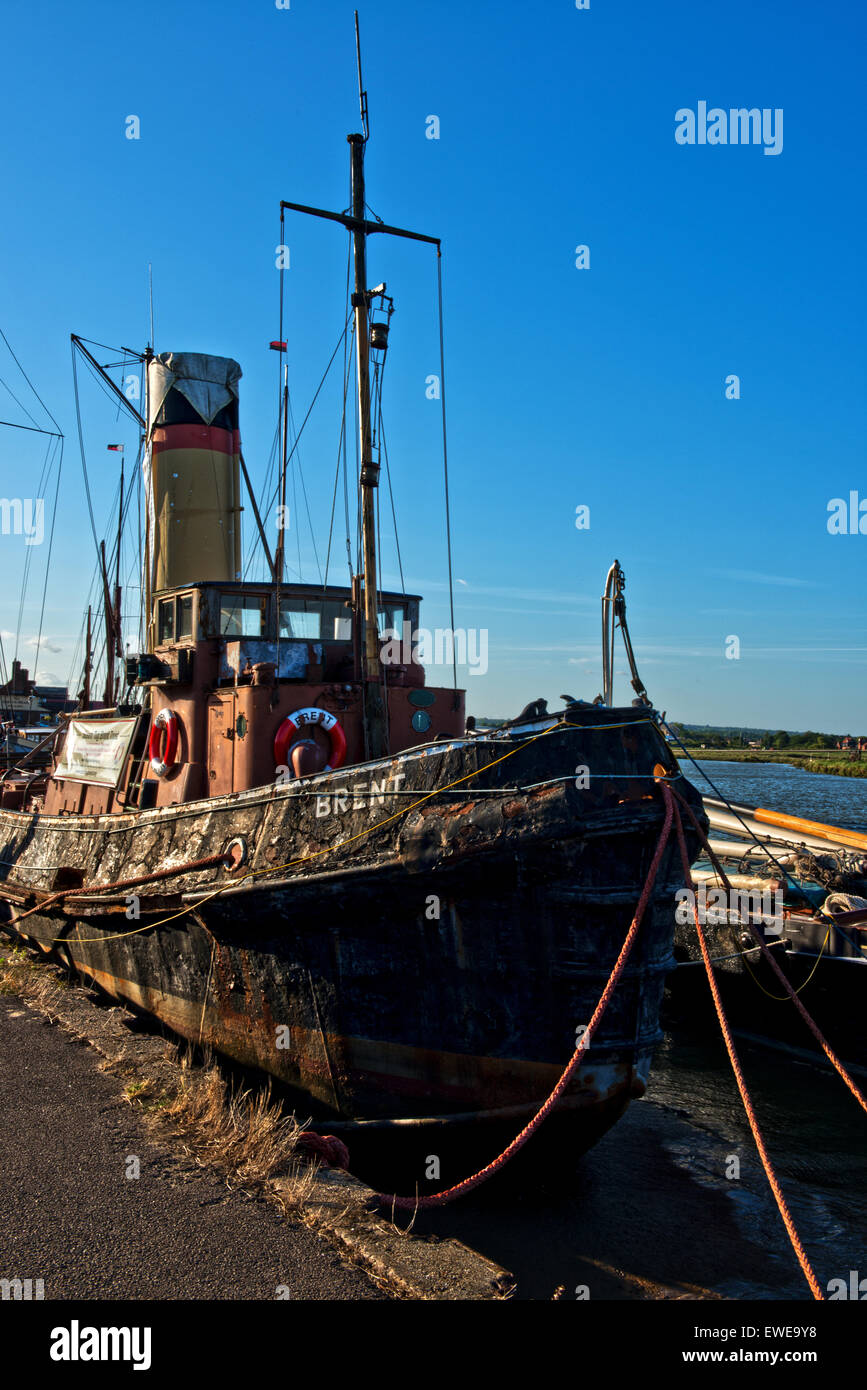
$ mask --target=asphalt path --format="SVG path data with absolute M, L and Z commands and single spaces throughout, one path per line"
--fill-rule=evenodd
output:
M 219 1178 L 191 1165 L 186 1170 L 148 1136 L 143 1118 L 125 1101 L 119 1081 L 100 1071 L 98 1053 L 71 1038 L 15 996 L 2 995 L 0 1007 L 0 1278 L 43 1280 L 45 1299 L 198 1300 L 379 1300 L 385 1298 L 358 1269 L 345 1265 L 326 1241 L 284 1216 L 269 1202 L 238 1191 L 230 1192 Z

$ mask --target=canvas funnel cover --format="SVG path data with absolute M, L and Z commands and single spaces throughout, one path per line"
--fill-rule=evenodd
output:
M 187 399 L 205 424 L 210 425 L 219 411 L 238 396 L 238 383 L 242 374 L 240 365 L 233 359 L 198 353 L 168 352 L 156 356 L 149 364 L 149 380 L 148 427 L 152 428 L 169 391 L 173 388 Z

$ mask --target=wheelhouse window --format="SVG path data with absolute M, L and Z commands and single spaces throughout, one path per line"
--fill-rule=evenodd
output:
M 403 623 L 407 615 L 403 604 L 386 604 L 379 611 L 378 617 L 380 636 L 392 633 L 399 639 L 403 637 Z
M 177 602 L 177 639 L 193 638 L 193 595 L 190 593 L 179 596 Z
M 288 594 L 284 592 L 279 605 L 279 639 L 294 639 L 348 644 L 352 642 L 353 618 L 347 595 Z M 393 598 L 381 597 L 378 612 L 378 624 L 381 637 L 392 631 L 402 638 L 404 621 L 408 621 L 415 627 L 418 621 L 418 601 L 401 596 Z
M 280 638 L 285 639 L 324 640 L 330 642 L 350 642 L 352 637 L 351 611 L 343 600 L 318 599 L 294 597 L 282 599 L 280 605 Z
M 175 638 L 175 599 L 173 598 L 160 600 L 158 612 L 158 643 L 162 645 L 173 642 Z
M 158 645 L 169 645 L 181 640 L 192 639 L 194 635 L 194 593 L 186 593 L 159 600 L 157 614 L 157 637 Z
M 260 638 L 266 636 L 268 599 L 267 595 L 253 595 L 222 593 L 220 599 L 220 635 L 233 638 L 244 637 Z

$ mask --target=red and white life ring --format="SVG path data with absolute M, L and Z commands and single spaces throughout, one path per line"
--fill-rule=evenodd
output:
M 335 715 L 317 707 L 308 707 L 297 710 L 283 720 L 277 732 L 274 742 L 274 751 L 275 763 L 278 768 L 288 766 L 288 756 L 291 746 L 298 738 L 300 729 L 305 726 L 318 725 L 329 735 L 331 747 L 330 760 L 323 771 L 333 771 L 340 767 L 345 760 L 347 747 L 345 734 Z
M 163 708 L 158 712 L 153 721 L 150 733 L 148 751 L 151 769 L 156 776 L 162 778 L 169 772 L 174 765 L 177 751 L 179 732 L 179 721 L 174 711 L 168 708 Z M 165 746 L 163 749 L 163 733 L 165 729 Z

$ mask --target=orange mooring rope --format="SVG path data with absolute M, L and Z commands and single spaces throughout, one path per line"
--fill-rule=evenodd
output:
M 867 1112 L 867 1099 L 857 1086 L 826 1040 L 816 1024 L 800 1000 L 798 992 L 793 988 L 756 927 L 750 923 L 753 934 L 763 953 L 809 1028 L 827 1056 L 851 1092 L 863 1109 Z M 726 889 L 731 892 L 731 886 L 719 859 L 711 848 L 705 835 L 690 806 L 677 792 L 672 792 L 679 803 L 686 809 L 707 852 L 709 857 Z
M 556 1086 L 535 1116 L 497 1158 L 485 1167 L 453 1186 L 438 1193 L 425 1196 L 401 1197 L 391 1194 L 376 1193 L 376 1202 L 394 1208 L 415 1210 L 443 1205 L 472 1190 L 500 1170 L 529 1139 L 557 1104 L 580 1064 L 613 993 L 627 960 L 639 929 L 671 830 L 676 810 L 674 801 L 669 797 L 666 802 L 665 820 L 638 904 L 627 935 L 598 1004 L 587 1028 Z
M 663 792 L 668 806 L 675 810 L 675 824 L 685 879 L 693 893 L 693 913 L 701 951 L 722 1034 L 749 1123 L 763 1166 L 791 1243 L 815 1300 L 824 1301 L 824 1295 L 802 1245 L 766 1149 L 746 1085 L 725 1015 L 700 920 L 682 821 L 670 788 L 663 784 Z
M 376 1193 L 375 1202 L 397 1209 L 416 1210 L 443 1205 L 472 1190 L 500 1170 L 529 1139 L 556 1105 L 581 1063 L 583 1056 L 620 977 L 640 926 L 671 830 L 675 826 L 686 882 L 693 890 L 693 910 L 700 947 L 724 1041 L 760 1158 L 791 1243 L 815 1300 L 824 1301 L 824 1295 L 801 1242 L 763 1140 L 724 1012 L 699 916 L 682 821 L 673 790 L 660 778 L 665 805 L 665 820 L 634 917 L 621 950 L 587 1030 L 556 1086 L 535 1116 L 504 1151 L 490 1164 L 452 1187 L 428 1196 L 400 1197 L 394 1194 Z M 687 803 L 683 802 L 692 817 L 701 838 L 705 838 Z

